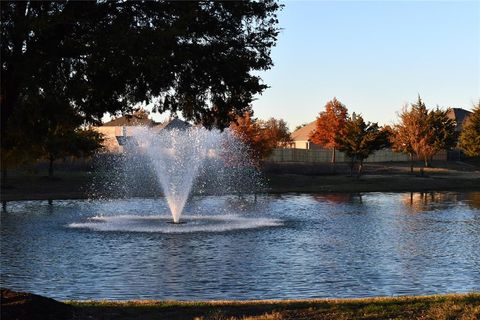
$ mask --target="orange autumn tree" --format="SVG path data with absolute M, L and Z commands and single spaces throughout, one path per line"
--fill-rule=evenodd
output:
M 268 142 L 263 138 L 262 129 L 260 125 L 255 118 L 252 118 L 251 112 L 246 112 L 241 116 L 237 116 L 235 120 L 231 123 L 230 128 L 231 131 L 247 146 L 251 153 L 251 155 L 254 159 L 259 160 L 268 155 L 270 151 L 268 147 Z
M 273 117 L 265 121 L 261 120 L 258 122 L 261 128 L 262 132 L 263 139 L 267 141 L 269 150 L 272 150 L 277 147 L 284 148 L 289 147 L 293 141 L 291 137 L 291 134 L 287 124 L 283 119 L 275 119 Z
M 335 98 L 334 98 L 325 105 L 325 111 L 321 112 L 320 113 L 316 120 L 316 126 L 310 137 L 311 142 L 322 146 L 326 148 L 332 149 L 332 162 L 335 166 L 336 158 L 336 150 L 339 146 L 335 138 L 340 134 L 346 123 L 348 111 L 346 107 L 339 101 Z
M 281 147 L 285 147 L 290 145 L 292 141 L 287 124 L 283 119 L 279 119 L 271 118 L 265 121 L 252 118 L 251 113 L 247 112 L 242 116 L 238 116 L 232 124 L 231 122 L 230 129 L 248 148 L 253 158 L 258 161 L 268 156 L 272 152 L 274 148 Z

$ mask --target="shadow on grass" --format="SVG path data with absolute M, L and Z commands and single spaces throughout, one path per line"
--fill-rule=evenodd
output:
M 254 319 L 263 320 L 304 319 L 446 319 L 477 319 L 480 315 L 480 293 L 415 297 L 372 298 L 360 299 L 262 301 L 230 301 L 196 302 L 142 301 L 115 302 L 103 301 L 88 301 L 84 302 L 72 301 L 66 302 L 74 307 L 78 319 L 88 318 L 93 319 L 184 319 L 219 320 Z

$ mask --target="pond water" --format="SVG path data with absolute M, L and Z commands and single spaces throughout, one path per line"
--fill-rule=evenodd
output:
M 240 197 L 236 196 L 194 197 L 189 201 L 182 218 L 187 223 L 173 226 L 164 199 L 131 199 L 104 201 L 54 201 L 53 205 L 40 201 L 9 202 L 7 213 L 1 213 L 1 286 L 63 299 L 268 299 L 379 296 L 480 291 L 480 193 L 383 193 L 314 195 L 310 194 L 289 194 Z

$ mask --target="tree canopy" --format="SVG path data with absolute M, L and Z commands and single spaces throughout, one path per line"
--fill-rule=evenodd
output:
M 454 135 L 455 125 L 453 121 L 447 117 L 447 112 L 437 108 L 429 111 L 419 95 L 417 102 L 412 104 L 410 108 L 406 107 L 400 114 L 400 122 L 395 125 L 392 140 L 394 150 L 406 153 L 410 155 L 413 160 L 413 154 L 419 159 L 423 159 L 427 167 L 432 157 L 441 150 L 445 150 L 451 148 L 454 144 Z
M 429 130 L 428 131 L 428 143 L 429 147 L 425 149 L 429 152 L 424 152 L 425 155 L 430 158 L 437 153 L 442 150 L 448 150 L 455 146 L 455 122 L 447 116 L 447 111 L 437 108 L 429 111 L 427 121 Z
M 138 102 L 153 102 L 159 111 L 181 112 L 186 119 L 222 127 L 227 126 L 232 118 L 247 111 L 254 95 L 263 91 L 266 87 L 258 76 L 252 75 L 251 71 L 269 69 L 272 65 L 270 50 L 275 43 L 278 33 L 276 12 L 281 7 L 276 2 L 270 0 L 261 2 L 239 1 L 232 2 L 114 1 L 12 1 L 1 4 L 2 41 L 2 121 L 8 121 L 14 112 L 37 99 L 41 100 L 49 96 L 61 97 L 89 121 L 99 120 L 106 111 L 112 113 L 129 110 Z
M 335 163 L 335 149 L 338 149 L 339 145 L 337 142 L 336 138 L 345 125 L 348 113 L 347 107 L 335 98 L 334 98 L 325 105 L 325 111 L 321 112 L 320 113 L 316 120 L 316 126 L 309 139 L 314 143 L 333 150 L 332 157 L 332 162 Z
M 288 146 L 291 141 L 290 133 L 286 123 L 283 119 L 279 119 L 271 118 L 266 121 L 254 119 L 248 111 L 243 116 L 239 117 L 231 124 L 230 129 L 248 148 L 253 158 L 257 160 L 260 160 L 266 157 L 277 147 L 283 147 Z
M 472 114 L 467 118 L 463 126 L 463 129 L 460 135 L 459 140 L 459 147 L 464 151 L 466 155 L 471 156 L 480 156 L 480 101 L 473 110 Z
M 277 147 L 289 147 L 292 142 L 291 134 L 287 124 L 283 119 L 275 119 L 273 117 L 267 120 L 263 120 L 259 121 L 260 126 L 263 131 L 263 136 L 269 143 L 269 148 L 273 149 Z
M 137 103 L 153 103 L 155 111 L 181 113 L 185 119 L 211 127 L 225 128 L 237 116 L 249 110 L 254 96 L 263 92 L 267 87 L 253 71 L 266 70 L 273 66 L 269 51 L 275 44 L 279 30 L 276 13 L 282 7 L 273 0 L 262 1 L 184 2 L 153 1 L 4 1 L 0 7 L 1 13 L 1 136 L 2 154 L 17 154 L 37 141 L 37 137 L 55 129 L 59 119 L 74 115 L 77 127 L 90 123 L 98 123 L 106 112 L 114 114 L 131 112 Z
M 383 130 L 375 123 L 365 122 L 362 116 L 353 113 L 351 117 L 347 119 L 341 133 L 336 136 L 336 142 L 340 151 L 344 152 L 346 156 L 350 158 L 351 162 L 351 169 L 353 170 L 354 165 L 358 162 L 358 175 L 360 175 L 362 170 L 363 162 L 370 155 L 375 151 L 389 146 L 388 129 Z

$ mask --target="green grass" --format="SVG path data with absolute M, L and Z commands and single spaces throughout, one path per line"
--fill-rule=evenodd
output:
M 77 319 L 106 319 L 181 319 L 226 320 L 246 319 L 267 320 L 303 319 L 421 319 L 444 320 L 451 319 L 474 320 L 480 319 L 480 293 L 472 293 L 470 294 L 458 294 L 427 296 L 348 299 L 285 300 L 262 301 L 198 301 L 192 302 L 147 300 L 122 302 L 116 301 L 67 301 L 67 303 L 75 307 Z

